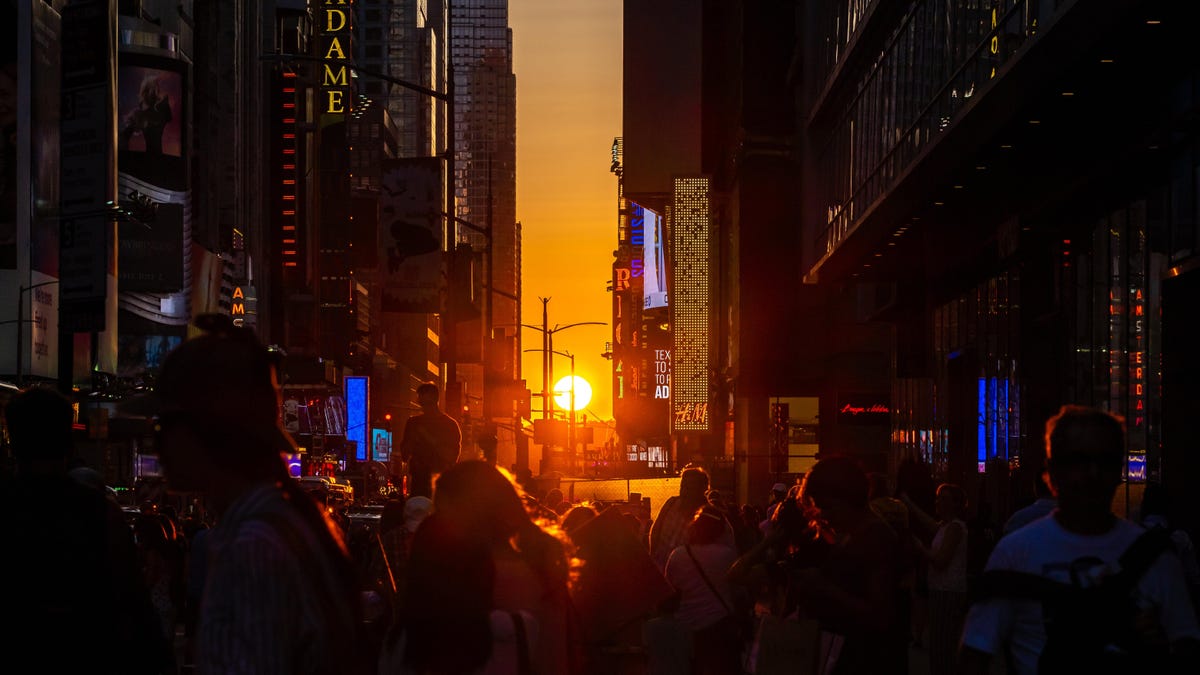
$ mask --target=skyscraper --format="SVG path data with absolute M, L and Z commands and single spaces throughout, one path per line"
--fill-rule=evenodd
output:
M 456 0 L 450 3 L 450 56 L 455 88 L 455 177 L 458 218 L 456 242 L 469 244 L 476 250 L 489 250 L 483 323 L 482 328 L 485 340 L 502 331 L 514 339 L 507 343 L 514 352 L 503 361 L 519 364 L 520 346 L 520 239 L 516 216 L 515 144 L 516 134 L 516 81 L 512 66 L 512 31 L 508 24 L 508 0 Z M 466 372 L 468 394 L 478 387 L 477 374 Z

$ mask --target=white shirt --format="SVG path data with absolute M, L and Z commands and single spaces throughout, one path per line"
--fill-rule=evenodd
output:
M 733 608 L 732 589 L 726 577 L 727 571 L 737 559 L 736 549 L 721 543 L 691 546 L 694 562 L 684 546 L 679 546 L 672 551 L 666 565 L 665 574 L 668 582 L 680 592 L 680 603 L 675 616 L 683 626 L 694 631 L 710 626 L 730 614 L 726 607 Z M 724 604 L 703 579 L 697 567 L 697 561 L 703 569 L 705 575 L 722 597 Z
M 935 553 L 942 547 L 948 527 L 959 527 L 961 534 L 958 543 L 946 567 L 939 569 L 930 563 L 928 570 L 928 585 L 931 590 L 959 592 L 967 593 L 967 560 L 968 538 L 967 525 L 961 520 L 957 519 L 939 526 L 932 542 L 932 549 Z
M 1061 583 L 1070 583 L 1070 565 L 1085 558 L 1095 558 L 1102 562 L 1082 571 L 1089 580 L 1096 582 L 1116 572 L 1118 559 L 1145 530 L 1129 521 L 1120 518 L 1109 532 L 1099 535 L 1082 535 L 1064 530 L 1055 517 L 1046 517 L 1015 531 L 999 540 L 987 564 L 987 570 L 1009 570 L 1040 575 Z M 1046 643 L 1041 605 L 1035 601 L 1004 598 L 994 598 L 974 605 L 968 615 L 962 639 L 963 645 L 994 656 L 1002 647 L 1007 649 L 1012 671 L 1019 674 L 1036 675 L 1039 656 Z M 1165 552 L 1150 566 L 1137 585 L 1135 595 L 1140 607 L 1154 610 L 1170 642 L 1186 638 L 1200 639 L 1200 629 L 1188 596 L 1180 562 L 1173 553 Z

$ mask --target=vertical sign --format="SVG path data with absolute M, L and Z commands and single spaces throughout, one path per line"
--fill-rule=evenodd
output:
M 709 355 L 709 288 L 709 240 L 710 236 L 709 181 L 708 177 L 682 177 L 674 179 L 673 184 L 670 231 L 672 259 L 670 288 L 675 296 L 670 304 L 671 314 L 673 368 L 671 393 L 672 415 L 672 428 L 676 430 L 708 431 L 710 382 Z
M 79 0 L 66 6 L 62 20 L 62 44 L 72 46 L 62 51 L 60 277 L 60 321 L 64 329 L 75 332 L 98 332 L 105 330 L 110 244 L 108 210 L 115 200 L 114 156 L 116 141 L 115 108 L 116 19 L 115 4 L 109 0 Z
M 321 110 L 323 114 L 334 116 L 338 122 L 347 113 L 350 103 L 349 61 L 351 28 L 351 17 L 353 13 L 352 0 L 325 0 L 319 17 L 322 55 L 325 60 L 321 68 Z
M 355 442 L 356 453 L 355 460 L 360 461 L 366 461 L 370 455 L 369 450 L 369 378 L 364 376 L 350 376 L 345 378 L 344 389 L 346 405 L 346 423 L 345 434 L 346 440 Z
M 424 158 L 388 160 L 383 163 L 381 181 L 379 239 L 381 249 L 379 259 L 382 273 L 381 310 L 389 312 L 435 313 L 441 311 L 441 297 L 446 285 L 442 264 L 444 191 L 443 168 L 440 158 Z

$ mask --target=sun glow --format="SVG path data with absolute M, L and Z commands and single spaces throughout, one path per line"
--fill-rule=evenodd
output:
M 579 376 L 567 376 L 560 379 L 554 386 L 554 401 L 560 409 L 571 410 L 571 383 L 573 377 L 575 385 L 574 397 L 575 401 L 574 409 L 577 411 L 585 408 L 590 403 L 592 396 L 592 389 L 589 383 Z

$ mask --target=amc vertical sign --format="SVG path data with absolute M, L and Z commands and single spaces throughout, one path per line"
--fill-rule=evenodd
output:
M 321 110 L 324 115 L 343 117 L 348 110 L 350 99 L 349 56 L 352 52 L 350 43 L 352 30 L 353 0 L 324 0 L 319 18 L 321 34 L 321 50 L 324 60 L 321 69 Z

